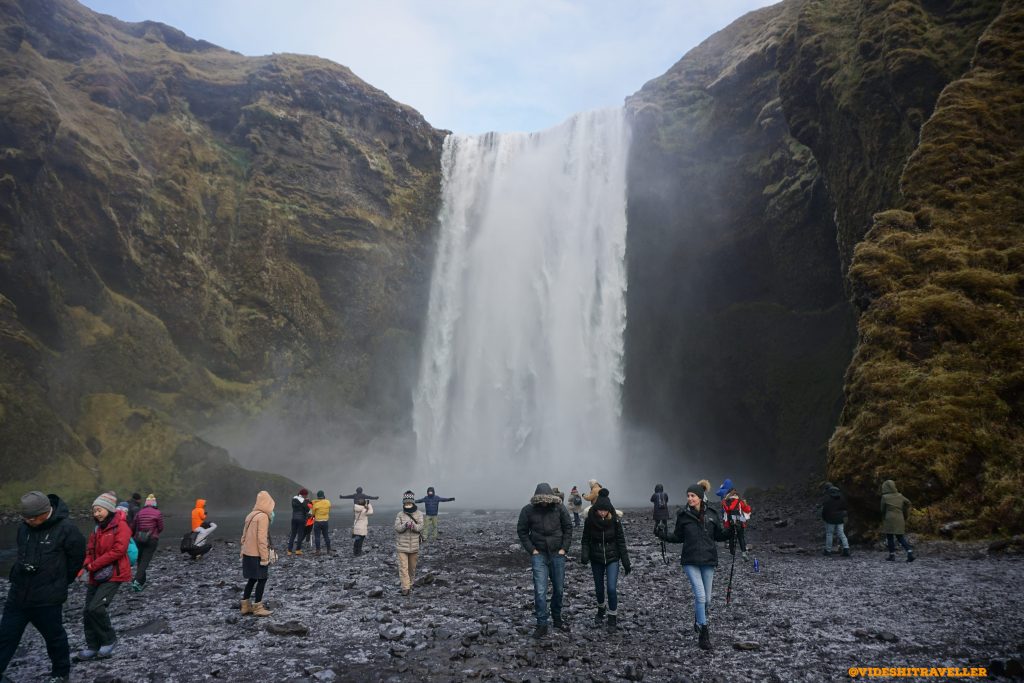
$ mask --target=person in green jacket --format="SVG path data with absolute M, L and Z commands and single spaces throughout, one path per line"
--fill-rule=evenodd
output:
M 886 540 L 889 553 L 887 561 L 895 561 L 895 544 L 897 540 L 906 552 L 906 561 L 911 563 L 914 559 L 912 547 L 905 537 L 906 520 L 909 516 L 911 508 L 911 503 L 906 497 L 899 493 L 894 480 L 887 480 L 882 484 L 881 509 L 883 516 L 883 532 L 886 536 Z

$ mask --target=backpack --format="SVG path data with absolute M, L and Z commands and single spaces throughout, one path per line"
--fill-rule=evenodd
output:
M 196 539 L 198 536 L 198 532 L 186 532 L 181 539 L 180 552 L 184 553 L 188 552 L 194 547 Z
M 137 562 L 139 552 L 136 544 L 133 538 L 130 538 L 128 547 L 127 551 L 127 555 L 130 562 L 130 566 L 135 566 Z

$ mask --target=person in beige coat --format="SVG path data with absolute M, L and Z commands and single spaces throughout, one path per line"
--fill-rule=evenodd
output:
M 374 513 L 373 508 L 369 500 L 360 498 L 354 500 L 353 511 L 354 517 L 352 534 L 354 541 L 353 550 L 354 556 L 358 556 L 362 554 L 362 546 L 368 533 L 368 517 Z
M 248 580 L 244 590 L 241 605 L 241 615 L 268 616 L 272 613 L 263 603 L 263 596 L 269 573 L 268 569 L 273 553 L 269 531 L 274 512 L 275 502 L 268 492 L 264 490 L 258 493 L 253 510 L 246 516 L 240 541 L 243 577 Z M 250 596 L 254 597 L 255 603 L 250 601 Z
M 398 566 L 403 595 L 409 595 L 415 575 L 421 536 L 424 526 L 424 517 L 422 512 L 418 510 L 415 504 L 415 494 L 411 491 L 406 491 L 403 495 L 403 508 L 395 517 L 394 528 L 397 537 L 396 542 Z

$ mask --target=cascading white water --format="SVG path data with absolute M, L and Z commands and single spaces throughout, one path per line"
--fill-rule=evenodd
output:
M 440 489 L 485 484 L 493 496 L 495 483 L 516 488 L 515 498 L 529 497 L 534 483 L 547 479 L 553 486 L 583 485 L 585 478 L 610 476 L 621 465 L 620 418 L 625 313 L 625 175 L 629 136 L 622 109 L 581 113 L 553 129 L 533 134 L 450 135 L 444 142 L 441 230 L 433 275 L 419 382 L 414 397 L 414 423 L 419 461 Z

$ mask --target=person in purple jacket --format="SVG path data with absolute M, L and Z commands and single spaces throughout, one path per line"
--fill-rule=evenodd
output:
M 136 592 L 140 592 L 144 589 L 147 579 L 146 570 L 157 549 L 160 535 L 164 528 L 162 514 L 158 507 L 155 495 L 151 493 L 147 497 L 143 506 L 135 516 L 131 525 L 132 534 L 139 551 L 136 569 L 136 575 L 131 584 L 131 589 Z
M 427 496 L 416 500 L 415 503 L 423 503 L 425 510 L 425 520 L 424 535 L 427 541 L 438 539 L 438 523 L 437 519 L 439 504 L 443 502 L 450 502 L 455 501 L 454 497 L 449 498 L 436 495 L 434 487 L 430 486 L 427 490 Z

